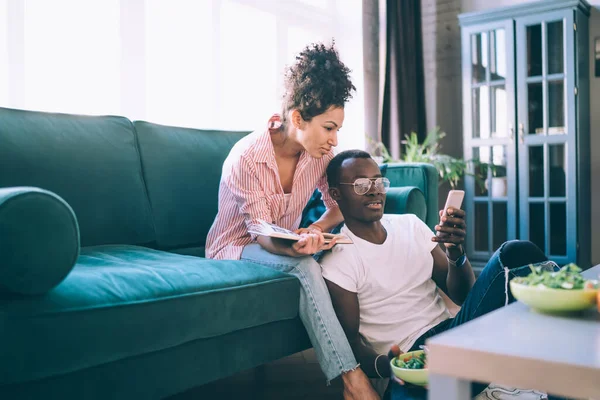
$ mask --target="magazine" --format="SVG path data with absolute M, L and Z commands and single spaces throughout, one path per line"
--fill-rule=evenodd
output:
M 261 226 L 255 226 L 249 233 L 261 236 L 265 236 L 296 241 L 300 239 L 301 236 L 292 231 L 283 228 L 267 222 L 263 220 L 259 220 Z M 325 243 L 328 244 L 334 238 L 336 238 L 336 244 L 350 244 L 354 242 L 346 235 L 340 234 L 322 233 L 325 239 Z

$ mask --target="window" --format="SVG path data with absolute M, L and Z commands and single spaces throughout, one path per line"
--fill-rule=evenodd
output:
M 8 31 L 8 0 L 0 0 L 0 27 L 5 26 L 7 29 L 0 29 L 0 60 L 8 60 L 8 39 L 7 41 Z M 0 62 L 0 89 L 0 100 L 0 104 L 8 105 L 9 101 L 9 93 L 10 89 L 8 76 L 9 77 L 8 62 Z
M 149 119 L 163 124 L 207 128 L 218 127 L 218 122 L 214 116 L 217 111 L 215 95 L 217 88 L 215 77 L 217 70 L 214 60 L 216 46 L 213 31 L 213 1 L 183 0 L 174 1 L 154 0 L 146 0 L 145 5 L 146 24 L 144 32 L 146 57 L 145 62 L 139 59 L 139 64 L 145 65 L 146 111 L 142 119 Z
M 163 124 L 208 129 L 250 130 L 263 127 L 267 118 L 274 112 L 280 112 L 283 74 L 286 65 L 294 61 L 294 55 L 310 42 L 335 40 L 343 60 L 353 71 L 353 81 L 358 90 L 346 109 L 346 120 L 340 136 L 340 148 L 364 147 L 362 84 L 362 0 L 135 0 L 25 0 L 17 2 L 0 1 L 0 27 L 0 106 L 46 111 L 86 114 L 114 114 Z
M 221 3 L 220 22 L 220 42 L 219 61 L 220 69 L 219 104 L 219 125 L 228 129 L 241 129 L 254 128 L 265 124 L 271 113 L 280 111 L 276 95 L 281 69 L 277 62 L 278 51 L 277 44 L 277 18 L 273 13 L 249 6 L 233 0 L 226 0 Z
M 50 2 L 43 0 L 26 0 L 23 14 L 24 44 L 24 108 L 47 111 L 89 114 L 118 114 L 120 110 L 120 59 L 119 0 L 88 1 L 72 0 L 57 0 Z

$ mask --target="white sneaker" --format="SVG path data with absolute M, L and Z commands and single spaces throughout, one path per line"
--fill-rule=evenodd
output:
M 537 391 L 529 389 L 520 389 L 512 387 L 498 385 L 492 383 L 482 392 L 473 399 L 476 400 L 510 400 L 514 399 L 525 400 L 543 400 L 547 399 L 547 394 Z

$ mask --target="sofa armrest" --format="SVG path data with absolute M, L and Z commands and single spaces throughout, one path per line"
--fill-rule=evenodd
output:
M 74 266 L 79 255 L 80 245 L 78 224 L 75 214 L 69 205 L 57 195 L 47 190 L 33 187 L 9 187 L 0 189 L 0 293 L 7 293 L 30 295 L 38 295 L 46 293 L 59 284 L 70 272 Z
M 425 222 L 425 220 L 427 213 L 427 206 L 424 194 L 420 189 L 414 186 L 410 186 L 406 187 L 390 187 L 386 197 L 386 203 L 384 212 L 390 214 L 414 214 Z
M 426 210 L 425 218 L 422 218 L 432 231 L 439 221 L 438 192 L 438 171 L 433 165 L 424 163 L 393 163 L 387 165 L 387 169 L 385 175 L 390 181 L 392 187 L 404 187 L 413 186 L 419 188 L 425 198 Z

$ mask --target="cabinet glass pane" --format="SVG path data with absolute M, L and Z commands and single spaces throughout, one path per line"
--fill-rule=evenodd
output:
M 491 116 L 492 124 L 492 137 L 507 137 L 508 133 L 507 124 L 508 120 L 506 107 L 507 103 L 505 85 L 500 86 L 494 86 L 490 88 L 491 92 L 492 112 Z
M 566 194 L 566 178 L 567 164 L 565 147 L 564 143 L 559 145 L 550 145 L 549 148 L 549 185 L 550 197 L 564 197 Z
M 507 235 L 507 202 L 494 202 L 493 205 L 493 249 L 491 250 L 495 250 L 499 248 L 501 244 L 507 241 L 508 236 Z
M 558 81 L 548 81 L 548 134 L 565 134 L 565 109 L 564 86 L 564 80 Z
M 543 87 L 542 83 L 528 83 L 528 100 L 529 134 L 540 134 L 544 132 L 543 127 Z
M 542 75 L 542 32 L 541 25 L 533 25 L 527 27 L 527 57 L 528 76 L 538 76 Z
M 490 44 L 491 54 L 490 67 L 491 81 L 504 80 L 506 76 L 506 50 L 505 33 L 504 29 L 497 29 L 497 30 L 490 32 Z
M 563 38 L 563 21 L 555 21 L 547 24 L 547 33 L 548 65 L 548 74 L 564 73 Z
M 491 196 L 495 198 L 507 196 L 507 176 L 506 165 L 507 161 L 506 152 L 506 146 L 493 146 L 493 151 L 491 176 L 487 182 L 491 182 L 491 185 L 486 185 L 491 192 Z
M 473 138 L 490 138 L 490 118 L 489 95 L 489 89 L 486 85 L 482 87 L 473 89 L 472 94 L 472 98 Z
M 549 229 L 550 233 L 550 255 L 566 255 L 567 228 L 566 225 L 566 203 L 550 203 L 550 225 Z
M 471 35 L 471 49 L 472 71 L 472 79 L 473 83 L 485 82 L 486 78 L 486 75 L 488 63 L 488 36 L 486 32 L 482 32 L 482 33 Z
M 542 251 L 546 252 L 545 245 L 545 234 L 546 230 L 545 228 L 544 207 L 544 203 L 530 203 L 529 228 L 529 240 L 538 246 Z
M 544 178 L 543 167 L 544 163 L 543 146 L 533 146 L 529 148 L 529 197 L 544 197 Z
M 474 247 L 475 251 L 489 251 L 488 240 L 489 225 L 488 218 L 488 202 L 475 202 L 475 216 L 474 223 L 475 229 L 474 236 L 475 240 Z
M 488 196 L 488 186 L 487 182 L 488 170 L 487 166 L 490 162 L 491 158 L 491 151 L 490 147 L 473 147 L 474 174 L 477 178 L 475 184 L 475 196 Z

